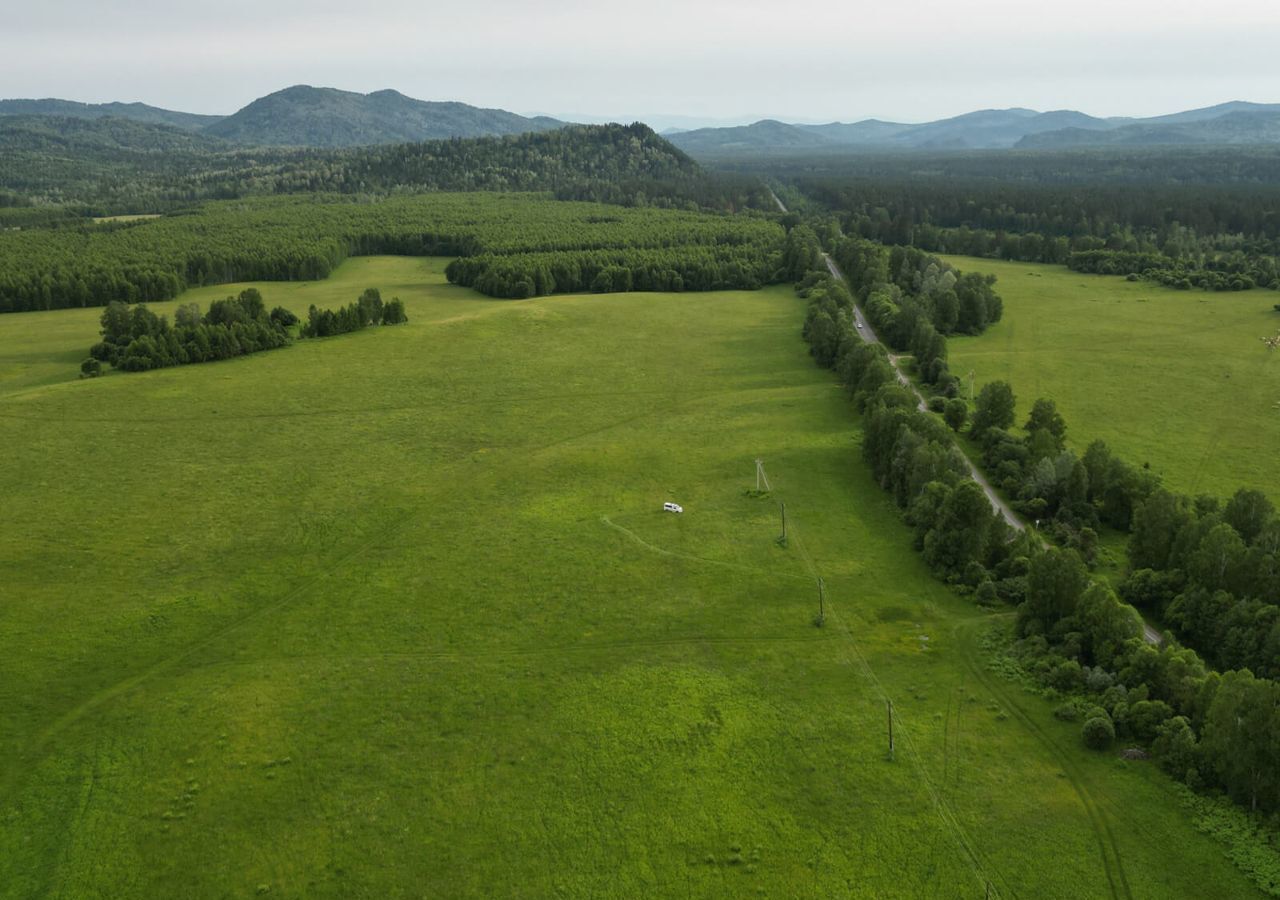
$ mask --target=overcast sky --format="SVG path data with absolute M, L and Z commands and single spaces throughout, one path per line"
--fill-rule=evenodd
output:
M 1068 4 L 1022 0 L 903 0 L 869 3 L 859 0 L 596 0 L 455 0 L 449 4 L 419 0 L 38 0 L 5 0 L 0 25 L 0 96 L 134 101 L 195 112 L 230 113 L 261 95 L 298 82 L 365 92 L 390 87 L 421 99 L 452 99 L 527 113 L 626 119 L 657 115 L 744 121 L 766 116 L 809 121 L 851 120 L 872 116 L 922 121 L 987 107 L 1075 108 L 1097 115 L 1156 115 L 1235 99 L 1280 102 L 1280 3 L 1275 0 L 1074 0 Z

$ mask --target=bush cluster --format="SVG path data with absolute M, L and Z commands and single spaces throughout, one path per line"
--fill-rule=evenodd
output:
M 143 371 L 171 366 L 213 361 L 286 346 L 291 338 L 280 314 L 292 315 L 281 309 L 266 314 L 261 294 L 255 289 L 247 289 L 238 296 L 214 301 L 203 316 L 195 304 L 178 307 L 173 325 L 163 316 L 158 316 L 144 305 L 129 306 L 119 301 L 111 302 L 101 316 L 102 341 L 90 348 L 90 360 L 128 371 Z M 87 361 L 81 365 L 82 375 L 92 376 L 101 371 Z

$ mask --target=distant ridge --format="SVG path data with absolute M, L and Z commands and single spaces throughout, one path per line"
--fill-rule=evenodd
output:
M 367 94 L 299 85 L 259 98 L 234 114 L 207 127 L 205 133 L 241 144 L 334 147 L 410 142 L 445 138 L 493 136 L 551 130 L 565 124 L 547 117 L 527 118 L 504 110 L 479 108 L 458 102 L 432 102 L 413 99 L 391 89 Z
M 1146 146 L 1280 143 L 1276 122 L 1280 104 L 1232 101 L 1223 104 L 1146 118 L 1119 117 L 1101 118 L 1072 110 L 1039 111 L 1022 108 L 980 110 L 936 121 L 916 124 L 870 119 L 850 123 L 794 124 L 768 118 L 749 125 L 667 130 L 664 134 L 675 145 L 696 157 L 797 153 L 894 152 L 916 150 L 1057 149 L 1097 146 Z M 164 109 L 141 103 L 86 103 L 57 99 L 0 99 L 0 117 L 51 117 L 86 120 L 110 118 L 168 127 L 244 146 L 288 146 L 334 148 L 540 132 L 562 127 L 568 123 L 546 116 L 525 117 L 505 110 L 480 108 L 459 102 L 418 100 L 391 89 L 364 94 L 331 88 L 297 85 L 260 97 L 230 116 L 202 115 Z
M 304 146 L 329 148 L 412 142 L 438 139 L 496 136 L 544 131 L 561 127 L 566 123 L 547 117 L 525 117 L 500 109 L 485 109 L 458 102 L 419 101 L 391 89 L 362 94 L 330 88 L 296 85 L 259 98 L 230 116 L 212 116 L 166 110 L 139 103 L 90 104 L 58 99 L 0 99 L 0 117 L 56 117 L 64 120 L 114 118 L 154 125 L 164 125 L 235 143 L 254 146 Z
M 755 153 L 933 150 L 1030 149 L 1117 145 L 1224 144 L 1280 144 L 1280 133 L 1275 124 L 1280 105 L 1234 101 L 1210 107 L 1150 118 L 1099 118 L 1069 109 L 1044 112 L 1021 108 L 981 110 L 934 122 L 910 124 L 871 119 L 852 123 L 835 122 L 822 125 L 795 125 L 769 120 L 735 128 L 707 128 L 668 135 L 671 141 L 694 156 L 715 157 Z
M 1280 112 L 1253 111 L 1249 112 L 1230 112 L 1212 119 L 1185 119 L 1152 123 L 1146 122 L 1124 125 L 1104 131 L 1088 131 L 1072 128 L 1030 135 L 1020 140 L 1016 146 L 1020 149 L 1057 149 L 1073 147 L 1104 146 L 1233 145 L 1280 144 Z
M 759 150 L 767 149 L 828 147 L 833 144 L 830 139 L 805 127 L 787 124 L 773 120 L 763 120 L 750 125 L 719 128 L 708 128 L 669 133 L 665 137 L 686 152 L 696 155 L 700 152 Z
M 115 102 L 95 104 L 49 98 L 45 99 L 0 99 L 0 116 L 57 116 L 66 118 L 89 119 L 113 117 L 151 124 L 167 125 L 190 131 L 198 131 L 220 121 L 222 117 L 174 111 L 151 106 L 141 103 L 127 103 Z

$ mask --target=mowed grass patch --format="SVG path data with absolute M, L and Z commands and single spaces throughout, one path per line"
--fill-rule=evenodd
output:
M 846 397 L 808 358 L 798 334 L 804 306 L 788 288 L 713 294 L 576 296 L 497 302 L 443 284 L 440 261 L 352 260 L 324 284 L 261 286 L 269 306 L 338 305 L 370 286 L 405 299 L 410 322 L 219 363 L 88 380 L 35 376 L 0 398 L 5 539 L 0 554 L 0 896 L 335 896 L 983 896 L 1103 897 L 1253 894 L 1216 845 L 1187 824 L 1163 775 L 1080 749 L 1075 727 L 1052 721 L 1047 704 L 987 675 L 977 640 L 992 620 L 927 575 L 891 502 L 867 476 Z M 0 317 L 0 366 L 13 347 L 72 354 L 96 310 Z M 764 459 L 774 494 L 751 498 L 757 456 Z M 827 580 L 827 625 L 815 629 L 818 575 Z M 896 758 L 887 759 L 886 698 L 896 709 Z M 790 541 L 780 547 L 777 501 L 787 502 Z M 666 499 L 684 504 L 682 516 L 661 512 Z
M 1069 423 L 1068 442 L 1079 453 L 1094 439 L 1103 439 L 1126 460 L 1137 465 L 1150 464 L 1174 490 L 1228 496 L 1241 486 L 1261 489 L 1280 501 L 1280 485 L 1273 462 L 1280 442 L 1280 354 L 1268 350 L 1261 338 L 1280 332 L 1280 315 L 1273 310 L 1277 295 L 1261 290 L 1236 293 L 1189 292 L 1115 277 L 1086 275 L 1055 266 L 946 256 L 957 268 L 994 274 L 1005 305 L 1003 320 L 978 338 L 956 337 L 948 341 L 950 368 L 963 378 L 973 370 L 977 386 L 999 378 L 1011 382 L 1018 397 L 1019 426 L 1037 397 L 1052 398 Z

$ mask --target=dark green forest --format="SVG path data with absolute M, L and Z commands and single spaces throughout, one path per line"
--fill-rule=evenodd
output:
M 931 252 L 1067 265 L 1079 271 L 1148 279 L 1179 288 L 1219 291 L 1280 287 L 1280 149 L 1262 148 L 959 153 L 779 160 L 734 164 L 733 171 L 764 174 L 798 196 L 815 219 L 825 218 L 836 231 L 887 244 L 910 245 Z
M 190 212 L 146 221 L 74 228 L 33 228 L 0 232 L 0 312 L 172 299 L 191 286 L 253 280 L 301 280 L 323 278 L 348 256 L 377 254 L 462 256 L 472 258 L 454 278 L 493 295 L 510 297 L 596 288 L 600 270 L 628 270 L 632 287 L 664 280 L 669 288 L 757 287 L 774 279 L 781 262 L 783 230 L 766 219 L 551 200 L 547 195 L 439 193 L 372 198 L 320 194 L 212 202 Z M 667 272 L 680 276 L 678 286 Z
M 262 295 L 256 289 L 247 289 L 236 296 L 213 302 L 203 315 L 193 303 L 178 307 L 173 324 L 141 304 L 131 306 L 119 301 L 111 301 L 100 319 L 102 340 L 90 349 L 90 357 L 81 368 L 84 375 L 97 375 L 101 362 L 126 371 L 144 371 L 172 366 L 215 361 L 286 346 L 290 341 L 289 326 L 297 320 L 283 308 L 267 312 Z
M 773 208 L 763 184 L 756 177 L 707 172 L 645 125 L 576 126 L 550 131 L 498 137 L 440 140 L 345 149 L 267 148 L 246 149 L 179 129 L 112 118 L 90 120 L 41 116 L 0 117 L 0 226 L 25 223 L 10 218 L 4 207 L 63 205 L 79 216 L 169 212 L 199 201 L 266 195 L 325 192 L 366 195 L 447 191 L 548 191 L 563 199 L 591 200 L 626 205 L 735 210 Z

